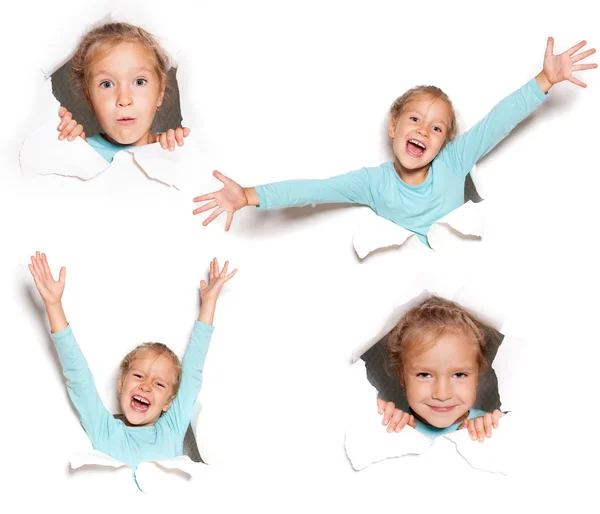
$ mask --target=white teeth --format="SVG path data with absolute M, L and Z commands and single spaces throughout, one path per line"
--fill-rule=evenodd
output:
M 135 395 L 133 398 L 138 400 L 139 401 L 148 405 L 149 405 L 149 401 L 142 397 Z
M 410 142 L 424 149 L 425 149 L 425 146 L 417 140 L 412 139 L 408 141 Z

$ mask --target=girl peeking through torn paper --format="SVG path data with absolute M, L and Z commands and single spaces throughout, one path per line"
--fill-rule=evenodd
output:
M 323 180 L 290 180 L 261 186 L 244 188 L 216 170 L 213 175 L 225 184 L 221 190 L 196 197 L 193 202 L 209 202 L 193 210 L 195 214 L 215 209 L 202 224 L 207 225 L 223 212 L 227 215 L 225 230 L 229 229 L 236 211 L 246 206 L 256 206 L 260 209 L 271 209 L 331 203 L 356 203 L 369 206 L 375 213 L 411 231 L 428 246 L 427 235 L 431 225 L 464 204 L 465 178 L 475 164 L 502 140 L 512 129 L 545 101 L 552 86 L 566 80 L 585 88 L 583 83 L 573 76 L 573 72 L 597 67 L 597 64 L 575 64 L 594 53 L 594 49 L 576 53 L 586 44 L 584 40 L 558 56 L 553 54 L 554 41 L 549 37 L 543 62 L 543 70 L 534 78 L 496 105 L 486 116 L 467 132 L 457 137 L 457 123 L 455 111 L 449 97 L 436 86 L 419 86 L 409 90 L 394 101 L 391 107 L 388 134 L 393 145 L 394 160 L 375 167 L 362 169 Z
M 476 398 L 479 377 L 487 370 L 488 365 L 485 358 L 486 342 L 481 323 L 454 302 L 432 296 L 407 312 L 388 336 L 386 344 L 388 360 L 394 370 L 405 392 L 410 411 L 406 412 L 396 409 L 394 403 L 378 399 L 379 414 L 383 414 L 383 422 L 389 432 L 399 432 L 407 425 L 432 438 L 461 429 L 468 429 L 471 439 L 483 442 L 485 437 L 492 437 L 492 428 L 498 428 L 500 418 L 505 414 L 498 409 L 488 413 L 473 408 Z
M 162 105 L 168 82 L 167 73 L 171 66 L 169 58 L 155 37 L 143 29 L 126 23 L 104 23 L 88 31 L 82 38 L 71 60 L 71 77 L 80 88 L 87 105 L 95 116 L 103 132 L 87 138 L 83 126 L 76 121 L 65 107 L 60 108 L 59 139 L 70 141 L 80 137 L 89 143 L 102 157 L 111 163 L 118 150 L 159 142 L 163 149 L 174 150 L 176 142 L 180 147 L 190 132 L 189 128 L 178 127 L 159 134 L 152 134 L 151 129 L 156 113 Z
M 228 262 L 221 270 L 216 259 L 210 262 L 209 282 L 200 282 L 201 306 L 182 363 L 166 345 L 159 343 L 145 343 L 130 351 L 121 362 L 118 388 L 123 420 L 115 418 L 105 407 L 96 389 L 91 372 L 74 336 L 63 309 L 62 300 L 66 279 L 66 268 L 61 268 L 58 280 L 54 280 L 45 255 L 38 252 L 32 258 L 29 267 L 37 289 L 45 305 L 55 346 L 67 383 L 68 393 L 79 415 L 82 424 L 94 448 L 130 466 L 134 472 L 142 461 L 173 458 L 183 455 L 183 440 L 191 418 L 202 383 L 203 368 L 214 327 L 212 325 L 218 297 L 222 286 L 234 276 L 237 270 L 227 274 Z

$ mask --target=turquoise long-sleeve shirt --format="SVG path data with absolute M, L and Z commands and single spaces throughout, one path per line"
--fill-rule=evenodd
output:
M 172 458 L 183 455 L 183 441 L 202 383 L 203 367 L 214 327 L 197 321 L 194 326 L 186 352 L 182 361 L 182 376 L 179 390 L 171 406 L 157 421 L 153 426 L 137 427 L 130 427 L 114 417 L 104 406 L 95 386 L 92 374 L 69 326 L 52 335 L 67 383 L 68 393 L 79 415 L 82 424 L 94 448 L 133 467 L 134 475 L 136 468 L 142 461 Z
M 424 423 L 419 420 L 415 419 L 416 423 L 415 429 L 421 433 L 432 439 L 442 435 L 457 431 L 462 422 L 456 423 L 444 428 L 440 428 Z M 468 414 L 467 419 L 472 419 L 483 416 L 486 412 L 476 409 L 471 409 Z
M 86 138 L 87 143 L 103 157 L 107 162 L 111 163 L 116 153 L 122 150 L 133 148 L 133 146 L 124 145 L 113 143 L 105 139 L 101 134 L 97 134 L 97 135 Z
M 256 187 L 260 209 L 272 209 L 331 203 L 356 203 L 369 206 L 375 213 L 413 232 L 427 246 L 427 234 L 431 225 L 464 204 L 464 188 L 465 178 L 477 161 L 485 155 L 510 133 L 513 128 L 544 102 L 548 95 L 541 90 L 534 78 L 533 79 L 497 104 L 487 115 L 468 131 L 444 147 L 432 161 L 426 179 L 416 187 L 404 183 L 395 170 L 393 162 L 386 162 L 376 167 L 369 167 L 323 180 L 290 180 Z

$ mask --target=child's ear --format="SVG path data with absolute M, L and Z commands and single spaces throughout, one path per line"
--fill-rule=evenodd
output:
M 396 121 L 393 117 L 392 119 L 390 119 L 388 126 L 388 136 L 393 140 L 395 136 L 396 126 Z
M 170 407 L 172 403 L 175 398 L 175 396 L 173 396 L 165 405 L 162 410 L 164 412 L 166 412 Z
M 157 103 L 157 108 L 161 107 L 162 103 L 163 103 L 166 87 L 166 83 L 161 87 L 161 91 L 160 91 Z

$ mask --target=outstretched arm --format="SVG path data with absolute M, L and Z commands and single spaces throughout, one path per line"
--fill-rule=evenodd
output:
M 218 171 L 214 171 L 213 175 L 225 185 L 221 190 L 210 193 L 194 198 L 193 202 L 209 202 L 204 205 L 195 209 L 192 214 L 196 214 L 215 209 L 203 223 L 204 227 L 225 211 L 227 215 L 225 230 L 229 231 L 235 211 L 247 206 L 256 206 L 262 209 L 275 209 L 289 207 L 298 207 L 329 203 L 356 203 L 373 207 L 374 202 L 371 192 L 371 185 L 370 176 L 366 168 L 326 179 L 308 180 L 290 180 L 254 187 L 244 188 Z
M 586 86 L 572 76 L 572 71 L 587 70 L 598 66 L 594 64 L 575 65 L 575 63 L 595 52 L 594 48 L 579 54 L 575 53 L 587 43 L 581 42 L 560 55 L 553 55 L 553 39 L 549 38 L 547 44 L 544 60 L 543 70 L 533 79 L 497 104 L 487 115 L 468 131 L 458 137 L 440 152 L 440 158 L 448 161 L 448 167 L 465 176 L 469 173 L 477 161 L 487 154 L 521 122 L 543 103 L 547 98 L 547 93 L 554 84 L 564 80 L 568 80 L 578 85 Z
M 104 406 L 97 392 L 91 372 L 83 355 L 68 324 L 62 307 L 61 300 L 65 287 L 66 269 L 61 267 L 58 282 L 53 279 L 45 254 L 36 251 L 36 255 L 31 257 L 30 271 L 33 277 L 37 289 L 45 304 L 57 353 L 60 360 L 67 383 L 68 393 L 79 414 L 81 422 L 94 447 L 100 439 L 107 437 L 116 423 L 114 419 Z
M 204 280 L 200 281 L 201 305 L 198 319 L 194 326 L 186 352 L 182 361 L 182 376 L 179 391 L 171 406 L 164 416 L 166 422 L 183 437 L 189 424 L 196 400 L 202 386 L 203 368 L 213 330 L 212 324 L 216 307 L 216 303 L 222 286 L 236 274 L 237 270 L 227 274 L 229 262 L 226 262 L 222 270 L 220 270 L 216 257 L 210 264 L 209 283 Z

